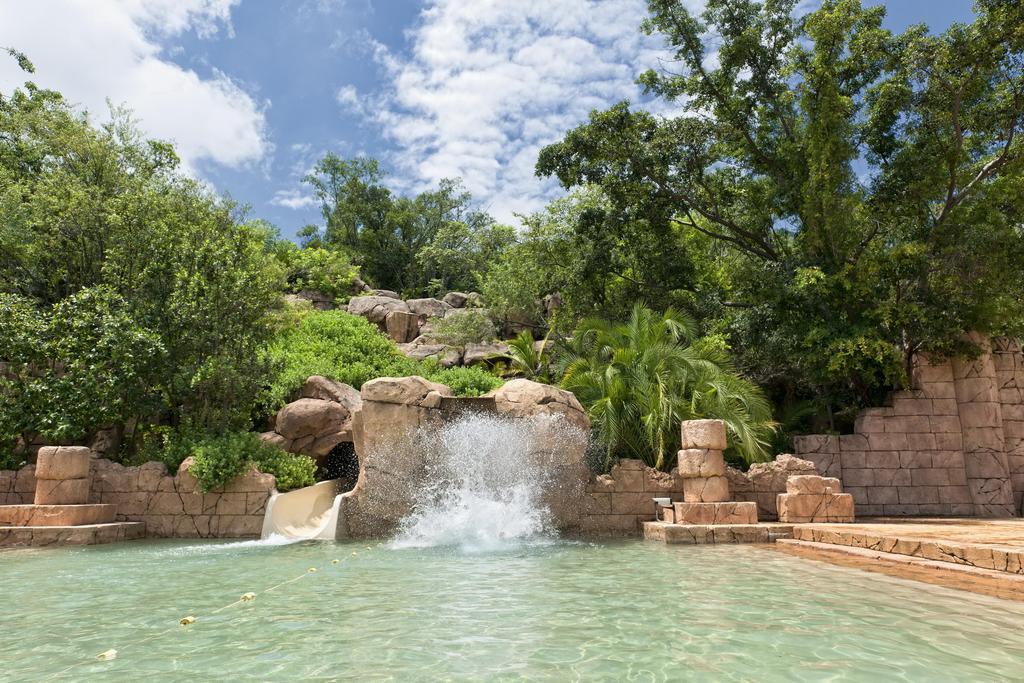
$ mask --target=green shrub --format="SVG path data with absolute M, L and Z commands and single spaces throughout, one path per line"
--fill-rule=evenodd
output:
M 276 488 L 280 491 L 287 491 L 311 485 L 315 482 L 316 463 L 310 456 L 293 454 L 272 446 L 267 446 L 261 450 L 255 464 L 260 471 L 274 475 L 276 479 Z
M 250 432 L 229 432 L 221 434 L 202 434 L 183 428 L 158 427 L 150 430 L 146 435 L 137 461 L 161 461 L 174 473 L 186 457 L 194 457 L 189 472 L 198 479 L 199 488 L 205 492 L 222 488 L 253 465 L 262 472 L 275 475 L 279 492 L 314 484 L 316 465 L 311 457 L 288 453 L 261 440 L 257 434 Z
M 484 311 L 473 309 L 465 309 L 457 312 L 452 311 L 445 317 L 433 323 L 430 337 L 440 343 L 455 346 L 463 346 L 470 343 L 481 343 L 494 340 L 497 335 L 497 331 L 493 323 Z
M 358 271 L 357 267 L 352 265 L 351 260 L 346 252 L 316 247 L 300 248 L 291 241 L 282 240 L 275 245 L 274 254 L 284 267 L 288 290 L 295 293 L 305 290 L 314 290 L 328 295 L 337 299 L 347 297 Z
M 341 311 L 309 311 L 300 315 L 295 323 L 281 330 L 268 347 L 269 361 L 280 369 L 272 379 L 262 402 L 265 413 L 273 412 L 291 398 L 310 375 L 319 375 L 360 388 L 366 381 L 379 377 L 399 377 L 417 375 L 448 385 L 458 395 L 477 396 L 501 385 L 501 379 L 479 368 L 459 368 L 443 369 L 434 361 L 418 362 L 403 356 L 392 341 L 364 318 Z
M 444 369 L 434 369 L 426 375 L 427 379 L 447 385 L 455 395 L 473 397 L 482 395 L 502 385 L 503 380 L 491 373 L 479 367 L 456 367 Z

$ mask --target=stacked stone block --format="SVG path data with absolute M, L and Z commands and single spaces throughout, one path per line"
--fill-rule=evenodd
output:
M 752 524 L 757 522 L 757 504 L 753 502 L 730 502 L 730 492 L 723 452 L 727 445 L 726 426 L 721 420 L 694 420 L 683 422 L 681 427 L 682 447 L 678 454 L 678 471 L 683 483 L 683 502 L 674 503 L 674 521 L 678 524 Z
M 57 446 L 41 448 L 38 454 L 35 473 L 36 485 L 34 505 L 79 505 L 89 503 L 91 451 L 87 447 Z
M 788 478 L 786 485 L 788 492 L 778 495 L 777 506 L 780 523 L 852 523 L 854 519 L 854 501 L 852 495 L 842 493 L 841 484 L 838 478 L 811 475 L 799 475 Z

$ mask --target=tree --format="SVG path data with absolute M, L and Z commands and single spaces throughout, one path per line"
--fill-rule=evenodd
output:
M 659 469 L 667 469 L 679 447 L 681 420 L 716 417 L 725 421 L 735 450 L 745 462 L 764 461 L 773 427 L 770 404 L 757 386 L 736 375 L 723 351 L 712 344 L 695 340 L 696 322 L 670 309 L 660 315 L 638 303 L 624 324 L 593 318 L 583 322 L 565 347 L 559 362 L 563 373 L 562 386 L 572 391 L 586 408 L 606 448 L 606 467 L 618 457 L 638 458 Z
M 395 195 L 383 184 L 384 177 L 376 160 L 359 157 L 347 161 L 329 152 L 305 179 L 313 188 L 321 203 L 324 227 L 308 226 L 299 233 L 307 247 L 324 247 L 349 253 L 365 277 L 379 287 L 392 289 L 412 295 L 437 294 L 439 289 L 475 284 L 474 267 L 480 267 L 480 262 L 491 258 L 510 240 L 510 229 L 494 225 L 493 220 L 484 213 L 471 209 L 471 195 L 455 180 L 443 179 L 436 188 L 411 197 Z
M 858 0 L 826 0 L 819 10 L 797 17 L 797 0 L 710 0 L 699 18 L 677 0 L 652 0 L 644 30 L 664 36 L 676 61 L 662 72 L 649 71 L 639 78 L 648 92 L 673 103 L 683 115 L 662 118 L 621 104 L 599 113 L 540 154 L 538 174 L 556 175 L 566 187 L 597 185 L 609 200 L 615 222 L 641 216 L 648 224 L 633 223 L 650 235 L 669 234 L 670 227 L 711 240 L 711 258 L 730 267 L 729 291 L 701 280 L 701 257 L 680 248 L 679 269 L 697 298 L 713 301 L 745 369 L 775 386 L 779 395 L 812 394 L 823 406 L 836 399 L 847 407 L 878 399 L 881 391 L 908 383 L 908 361 L 916 352 L 947 354 L 965 350 L 961 338 L 964 331 L 1009 332 L 1024 329 L 1024 249 L 1020 127 L 1024 116 L 1023 5 L 990 0 L 976 3 L 978 18 L 972 25 L 956 24 L 937 37 L 918 25 L 897 36 L 882 27 L 884 7 L 863 8 Z M 709 59 L 707 35 L 716 35 L 717 59 Z
M 57 94 L 27 84 L 0 101 L 0 292 L 18 296 L 18 311 L 29 305 L 32 315 L 44 329 L 65 329 L 63 341 L 41 344 L 44 355 L 30 360 L 38 368 L 63 365 L 64 375 L 50 373 L 48 381 L 64 396 L 47 396 L 53 402 L 81 403 L 78 418 L 67 424 L 36 409 L 30 429 L 57 435 L 107 421 L 189 423 L 202 430 L 248 427 L 253 406 L 268 369 L 261 352 L 272 332 L 271 316 L 282 292 L 281 269 L 265 255 L 266 229 L 262 224 L 248 223 L 235 205 L 214 195 L 177 169 L 178 161 L 171 144 L 142 139 L 126 111 L 114 110 L 111 123 L 96 129 Z M 4 400 L 32 399 L 7 385 Z M 85 390 L 103 403 L 103 409 L 87 402 Z M 0 348 L 0 359 L 11 360 L 9 349 Z

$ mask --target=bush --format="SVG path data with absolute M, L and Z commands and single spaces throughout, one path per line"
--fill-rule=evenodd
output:
M 452 310 L 443 318 L 433 323 L 433 329 L 429 336 L 439 343 L 455 346 L 464 346 L 470 343 L 482 343 L 496 339 L 497 331 L 493 323 L 485 312 L 473 309 L 465 309 L 457 312 Z
M 268 413 L 274 411 L 289 400 L 310 375 L 320 375 L 359 388 L 368 380 L 383 376 L 399 377 L 417 375 L 448 385 L 456 395 L 477 396 L 501 385 L 502 380 L 486 371 L 476 368 L 442 368 L 435 361 L 418 362 L 403 356 L 392 341 L 364 318 L 341 311 L 308 311 L 300 316 L 296 323 L 281 331 L 272 341 L 268 349 L 269 360 L 280 368 L 267 390 L 261 406 Z
M 502 385 L 504 381 L 484 369 L 477 367 L 455 367 L 444 369 L 433 369 L 424 376 L 433 381 L 447 385 L 456 396 L 474 397 L 482 395 Z
M 274 255 L 284 267 L 288 290 L 295 293 L 305 290 L 315 290 L 337 299 L 347 297 L 358 271 L 357 267 L 352 265 L 351 260 L 345 252 L 316 247 L 300 248 L 292 242 L 283 240 L 275 244 Z
M 222 488 L 235 478 L 244 474 L 249 467 L 254 465 L 262 472 L 275 475 L 279 492 L 314 484 L 316 465 L 311 457 L 288 453 L 261 440 L 257 434 L 250 432 L 231 432 L 220 434 L 200 434 L 184 428 L 175 429 L 163 427 L 152 429 L 146 436 L 138 461 L 156 460 L 163 463 L 174 473 L 186 457 L 193 456 L 193 462 L 188 471 L 197 479 L 200 490 L 205 492 Z

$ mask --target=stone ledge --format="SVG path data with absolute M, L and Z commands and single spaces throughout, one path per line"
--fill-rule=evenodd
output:
M 116 505 L 102 504 L 82 504 L 80 505 L 18 505 L 0 506 L 0 526 L 29 527 L 65 527 L 114 523 L 117 510 Z
M 774 523 L 716 525 L 691 525 L 660 522 L 644 522 L 643 527 L 644 540 L 660 541 L 669 544 L 699 545 L 704 544 L 732 544 L 741 543 L 770 544 L 779 539 L 792 537 L 793 525 Z
M 110 543 L 144 538 L 146 534 L 146 527 L 144 523 L 114 522 L 115 523 L 77 526 L 28 527 L 24 526 L 0 526 L 0 547 L 47 547 L 88 545 Z
M 1003 599 L 1024 601 L 1024 576 L 998 571 L 857 547 L 845 546 L 792 539 L 780 539 L 772 547 L 779 551 L 809 559 L 821 560 L 840 565 L 982 594 Z

